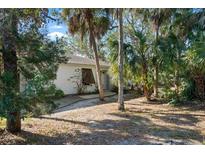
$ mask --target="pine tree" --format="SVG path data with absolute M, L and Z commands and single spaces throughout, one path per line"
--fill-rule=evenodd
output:
M 44 36 L 47 35 L 42 32 L 43 25 L 48 21 L 48 9 L 1 9 L 0 12 L 1 16 L 0 35 L 2 47 L 3 68 L 3 72 L 1 76 L 2 86 L 2 97 L 0 101 L 0 110 L 1 116 L 7 117 L 7 130 L 13 133 L 21 131 L 21 110 L 29 110 L 39 102 L 44 103 L 51 103 L 51 99 L 47 96 L 53 87 L 52 83 L 50 88 L 49 85 L 44 85 L 51 81 L 50 80 L 55 78 L 55 73 L 57 69 L 58 64 L 64 60 L 63 56 L 64 52 L 61 47 L 62 43 L 58 42 L 53 42 Z M 22 91 L 20 91 L 20 76 L 23 76 L 27 82 L 27 87 Z

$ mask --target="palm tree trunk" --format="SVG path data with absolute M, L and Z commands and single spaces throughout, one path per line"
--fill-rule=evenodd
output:
M 158 64 L 158 60 L 156 57 L 155 61 L 154 68 L 154 84 L 153 89 L 154 87 L 153 91 L 154 89 L 154 95 L 157 99 L 158 95 L 158 79 L 159 71 Z M 157 26 L 156 31 L 156 39 L 155 37 L 156 41 L 155 54 L 155 56 L 158 57 L 158 52 L 156 46 L 157 48 L 158 42 L 159 28 L 159 26 Z
M 175 73 L 175 91 L 177 100 L 179 100 L 179 73 L 178 68 L 176 68 Z
M 159 65 L 155 64 L 154 69 L 154 96 L 157 97 L 158 97 L 158 73 L 159 75 L 158 70 L 158 66 Z
M 194 80 L 196 84 L 196 88 L 197 96 L 200 98 L 198 99 L 204 100 L 205 96 L 205 90 L 204 75 L 203 74 L 199 74 L 194 76 Z
M 91 9 L 87 9 L 85 10 L 87 15 L 86 19 L 88 24 L 89 30 L 89 40 L 90 46 L 92 49 L 94 53 L 95 60 L 96 66 L 96 76 L 98 85 L 99 95 L 100 100 L 104 100 L 104 93 L 101 77 L 100 67 L 99 58 L 97 50 L 97 46 L 95 38 L 93 31 L 94 30 L 93 27 L 90 17 L 91 17 Z
M 177 52 L 177 58 L 176 62 L 175 75 L 175 90 L 177 101 L 179 101 L 179 94 L 180 90 L 179 92 L 180 81 L 178 80 L 180 80 L 179 75 L 179 69 L 180 65 L 179 67 L 180 56 L 180 52 L 178 50 Z
M 17 20 L 15 16 L 16 15 L 11 15 L 11 19 L 9 19 L 9 24 L 4 30 L 2 34 L 3 53 L 4 69 L 4 75 L 7 75 L 11 78 L 8 80 L 3 80 L 3 100 L 8 100 L 8 98 L 10 98 L 8 103 L 10 104 L 9 109 L 7 112 L 7 130 L 12 133 L 18 132 L 21 131 L 21 125 L 20 110 L 15 99 L 15 95 L 20 92 L 19 91 L 19 84 L 20 84 L 18 72 L 17 67 L 17 54 L 15 44 L 15 38 L 17 34 Z
M 97 50 L 96 40 L 95 39 L 92 31 L 90 28 L 90 38 L 91 44 L 94 54 L 96 66 L 96 76 L 98 85 L 99 95 L 100 100 L 104 100 L 104 91 L 101 78 L 100 66 L 99 62 L 99 58 Z
M 121 8 L 119 9 L 118 10 L 118 14 L 119 30 L 119 45 L 118 60 L 119 71 L 118 84 L 118 102 L 119 104 L 118 109 L 122 111 L 126 110 L 125 109 L 124 105 L 123 90 L 123 19 L 122 15 L 123 9 Z
M 149 102 L 150 100 L 150 94 L 148 86 L 148 78 L 147 65 L 145 59 L 142 61 L 145 62 L 141 65 L 143 65 L 142 69 L 143 81 L 143 87 L 144 95 Z

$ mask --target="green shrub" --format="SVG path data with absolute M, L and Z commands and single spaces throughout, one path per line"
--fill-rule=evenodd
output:
M 57 107 L 55 103 L 54 102 L 55 99 L 58 99 L 64 96 L 64 92 L 58 89 L 57 89 L 53 82 L 50 80 L 46 80 L 48 79 L 44 76 L 40 75 L 36 75 L 35 78 L 31 79 L 32 80 L 27 81 L 27 83 L 24 90 L 20 95 L 20 100 L 23 105 L 21 109 L 22 109 L 22 115 L 24 116 L 31 115 L 35 116 L 45 114 L 50 113 Z
M 194 100 L 192 99 L 196 98 L 195 91 L 195 85 L 193 80 L 188 80 L 188 81 L 184 83 L 183 88 L 183 90 L 181 94 L 184 99 L 187 100 Z
M 64 96 L 64 92 L 61 90 L 57 89 L 56 91 L 55 89 L 55 98 L 58 99 L 63 97 Z
M 178 105 L 182 103 L 180 95 L 176 94 L 176 91 L 171 89 L 167 87 L 163 88 L 162 87 L 162 92 L 161 97 L 165 99 L 168 103 L 174 105 Z

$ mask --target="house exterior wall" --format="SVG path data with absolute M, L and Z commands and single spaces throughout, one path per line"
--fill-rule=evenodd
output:
M 57 73 L 57 77 L 55 81 L 54 79 L 54 83 L 58 89 L 61 89 L 66 95 L 69 94 L 75 94 L 78 92 L 77 83 L 81 84 L 82 78 L 81 69 L 83 68 L 87 68 L 92 69 L 92 70 L 94 77 L 96 83 L 96 75 L 95 66 L 91 65 L 72 64 L 60 64 Z M 83 86 L 87 88 L 85 88 L 84 92 L 93 92 L 97 89 L 96 88 L 95 84 L 91 84 L 93 85 Z
M 81 84 L 82 78 L 82 73 L 81 69 L 84 68 L 92 69 L 93 74 L 95 81 L 96 84 L 89 85 L 83 86 L 85 87 L 84 92 L 87 93 L 91 92 L 95 92 L 97 87 L 96 88 L 97 83 L 96 76 L 96 70 L 95 65 L 88 65 L 76 64 L 72 64 L 68 63 L 70 64 L 60 64 L 58 70 L 57 69 L 56 79 L 54 80 L 54 84 L 55 84 L 57 88 L 63 91 L 65 95 L 72 94 L 77 94 L 78 92 L 77 83 Z M 20 91 L 22 92 L 25 88 L 27 82 L 26 81 L 22 75 L 20 75 Z M 104 74 L 101 74 L 103 86 L 105 83 L 105 79 Z M 102 68 L 102 70 L 106 70 L 109 68 Z

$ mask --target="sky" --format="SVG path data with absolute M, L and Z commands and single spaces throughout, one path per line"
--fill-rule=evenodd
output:
M 54 21 L 50 21 L 48 24 L 48 36 L 51 40 L 55 40 L 57 36 L 59 38 L 60 38 L 66 35 L 68 31 L 67 26 L 65 23 L 59 23 Z M 60 11 L 60 9 L 55 9 L 58 11 Z
M 55 40 L 56 37 L 60 38 L 66 35 L 67 31 L 67 26 L 64 24 L 59 24 L 52 22 L 54 23 L 49 23 L 48 26 L 48 36 L 49 36 L 51 40 Z

